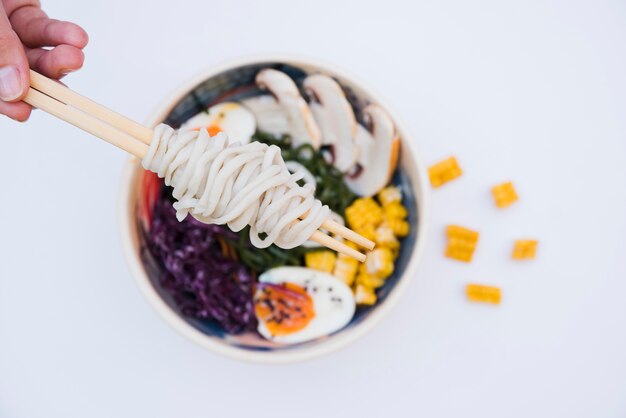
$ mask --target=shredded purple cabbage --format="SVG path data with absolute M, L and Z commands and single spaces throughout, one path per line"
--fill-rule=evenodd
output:
M 243 331 L 256 329 L 257 323 L 253 305 L 254 277 L 244 265 L 223 256 L 217 237 L 237 239 L 237 235 L 223 226 L 203 224 L 190 216 L 180 223 L 176 218 L 169 189 L 163 188 L 153 210 L 152 223 L 147 236 L 147 247 L 162 268 L 161 285 L 172 296 L 174 301 L 184 315 L 195 318 L 214 321 L 221 325 L 227 333 L 238 333 Z

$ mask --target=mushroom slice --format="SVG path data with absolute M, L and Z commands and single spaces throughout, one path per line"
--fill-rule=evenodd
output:
M 281 136 L 289 133 L 290 128 L 286 113 L 273 96 L 269 95 L 261 95 L 252 97 L 242 100 L 242 104 L 254 114 L 256 120 L 257 128 L 261 131 L 277 136 Z
M 372 196 L 387 185 L 391 178 L 396 167 L 399 153 L 400 141 L 392 121 L 388 114 L 379 106 L 371 104 L 363 110 L 363 118 L 368 128 L 358 125 L 355 139 L 359 152 L 357 163 L 345 177 L 346 184 L 355 193 L 360 196 Z
M 357 126 L 355 115 L 340 85 L 329 76 L 318 74 L 307 76 L 303 83 L 304 89 L 310 100 L 310 107 L 314 117 L 320 129 L 322 137 L 322 146 L 329 146 L 332 157 L 331 163 L 342 172 L 346 172 L 355 164 L 357 157 L 357 149 L 355 141 Z
M 301 95 L 294 81 L 285 73 L 272 69 L 264 69 L 259 72 L 256 77 L 256 82 L 259 87 L 269 90 L 286 114 L 293 146 L 296 147 L 303 144 L 310 144 L 317 150 L 321 145 L 321 134 L 308 105 Z

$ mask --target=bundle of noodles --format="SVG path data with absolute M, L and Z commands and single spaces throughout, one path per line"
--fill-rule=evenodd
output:
M 282 158 L 280 148 L 256 142 L 243 145 L 237 142 L 231 143 L 223 132 L 211 138 L 205 128 L 198 131 L 177 131 L 166 125 L 162 124 L 156 127 L 149 149 L 142 162 L 144 168 L 153 171 L 165 180 L 165 184 L 174 188 L 173 195 L 178 201 L 174 204 L 179 221 L 184 219 L 189 213 L 201 222 L 220 225 L 225 224 L 236 233 L 250 224 L 250 240 L 257 248 L 266 248 L 273 243 L 285 250 L 304 244 L 329 216 L 330 210 L 314 197 L 314 189 L 311 185 L 300 186 L 296 183 L 305 176 L 302 172 L 290 173 Z

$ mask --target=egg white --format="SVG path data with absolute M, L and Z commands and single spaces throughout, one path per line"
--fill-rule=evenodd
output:
M 256 121 L 252 112 L 245 107 L 238 103 L 230 102 L 223 102 L 210 107 L 207 111 L 197 114 L 182 125 L 182 129 L 188 129 L 207 128 L 214 125 L 218 126 L 231 140 L 240 142 L 245 145 L 250 142 L 252 137 L 256 130 Z
M 312 340 L 332 333 L 346 326 L 354 315 L 356 305 L 352 290 L 342 281 L 329 274 L 304 267 L 279 267 L 264 272 L 259 278 L 259 282 L 275 284 L 292 283 L 305 288 L 313 300 L 315 315 L 305 328 L 291 334 L 279 336 L 272 336 L 263 321 L 259 319 L 258 331 L 265 338 L 275 342 L 292 344 Z

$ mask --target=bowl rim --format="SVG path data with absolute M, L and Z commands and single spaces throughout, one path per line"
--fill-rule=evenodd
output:
M 230 345 L 203 333 L 184 320 L 170 308 L 153 287 L 141 261 L 139 254 L 133 244 L 136 232 L 136 221 L 131 205 L 137 183 L 136 179 L 139 159 L 133 156 L 127 161 L 123 170 L 118 200 L 118 223 L 124 255 L 132 275 L 142 294 L 165 322 L 181 334 L 201 347 L 233 359 L 249 362 L 271 364 L 288 363 L 313 359 L 338 350 L 345 347 L 370 331 L 394 308 L 405 293 L 415 274 L 424 249 L 430 217 L 430 192 L 427 182 L 426 169 L 417 152 L 411 136 L 396 112 L 377 91 L 358 77 L 334 65 L 317 58 L 288 54 L 255 54 L 225 61 L 211 66 L 180 85 L 164 98 L 146 120 L 146 126 L 154 126 L 164 120 L 167 115 L 178 102 L 195 87 L 207 79 L 228 70 L 242 66 L 265 62 L 277 62 L 316 68 L 323 72 L 348 80 L 361 89 L 375 102 L 383 107 L 391 116 L 402 139 L 402 152 L 408 152 L 413 163 L 417 178 L 410 177 L 415 194 L 418 211 L 416 240 L 408 264 L 384 302 L 371 311 L 367 318 L 352 328 L 336 334 L 321 343 L 287 351 L 256 351 Z

